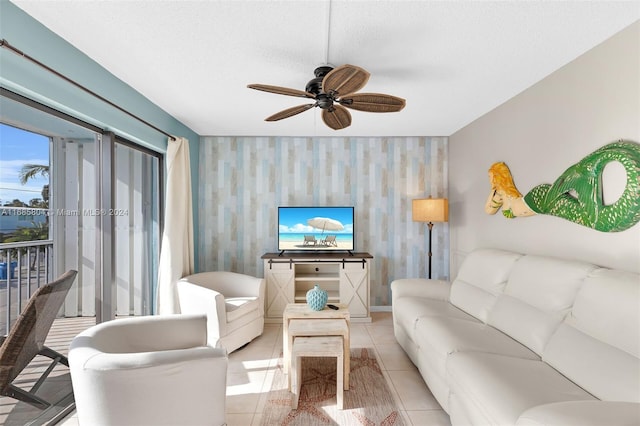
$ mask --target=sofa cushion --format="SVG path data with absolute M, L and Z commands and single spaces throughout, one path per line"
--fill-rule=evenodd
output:
M 543 354 L 543 359 L 566 376 L 600 399 L 614 401 L 640 402 L 640 274 L 606 269 L 603 268 L 595 271 L 586 279 L 576 298 L 573 308 L 557 331 L 551 338 Z
M 420 347 L 420 354 L 416 358 L 421 373 L 433 394 L 444 409 L 448 411 L 449 385 L 447 381 L 446 364 L 449 355 L 459 351 L 482 351 L 505 354 L 532 359 L 540 359 L 537 355 L 519 343 L 495 329 L 480 322 L 445 316 L 423 316 L 417 320 L 415 332 L 415 338 Z
M 509 335 L 540 355 L 551 335 L 557 328 L 570 308 L 583 281 L 596 267 L 588 263 L 532 255 L 528 255 L 519 259 L 512 269 L 503 293 L 498 295 L 496 303 L 488 317 L 488 323 Z
M 577 296 L 571 311 L 566 318 L 566 323 L 603 342 L 627 352 L 637 358 L 640 356 L 640 274 L 636 273 L 601 268 L 593 272 L 585 281 Z
M 613 401 L 568 401 L 537 406 L 525 411 L 517 421 L 516 426 L 547 426 L 551 425 L 574 426 L 632 425 L 640 424 L 640 406 L 636 403 Z
M 467 255 L 451 288 L 450 300 L 452 304 L 484 322 L 487 321 L 488 314 L 495 302 L 496 296 L 502 292 L 506 284 L 510 272 L 513 266 L 522 255 L 516 253 L 493 249 L 481 249 Z
M 476 322 L 441 316 L 433 316 L 431 317 L 422 317 L 417 321 L 415 334 L 417 341 L 421 342 L 420 346 L 424 349 L 425 355 L 429 356 L 430 360 L 428 368 L 434 368 L 444 377 L 446 373 L 446 367 L 447 357 L 454 352 L 465 351 L 473 351 L 507 355 L 521 358 L 539 360 L 539 356 L 518 342 L 496 329 L 480 322 Z
M 463 320 L 477 322 L 478 320 L 457 308 L 446 301 L 415 297 L 401 297 L 394 300 L 394 325 L 402 327 L 407 335 L 415 342 L 415 329 L 416 323 L 420 317 L 427 316 L 442 316 L 456 318 Z
M 452 393 L 465 411 L 466 416 L 477 420 L 482 419 L 479 423 L 499 425 L 515 424 L 520 415 L 526 410 L 539 405 L 565 401 L 594 400 L 595 398 L 542 361 L 478 352 L 457 352 L 450 356 L 447 363 L 447 373 Z

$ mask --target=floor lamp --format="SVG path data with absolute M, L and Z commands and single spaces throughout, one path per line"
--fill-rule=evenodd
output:
M 412 219 L 416 222 L 427 222 L 429 233 L 428 260 L 428 278 L 431 279 L 432 251 L 432 234 L 433 222 L 448 222 L 448 200 L 445 198 L 431 198 L 412 200 Z

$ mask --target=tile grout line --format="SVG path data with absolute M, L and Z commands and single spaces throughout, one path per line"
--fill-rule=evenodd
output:
M 378 346 L 369 329 L 375 326 L 373 325 L 366 325 L 365 328 L 374 347 L 375 354 L 378 361 L 383 367 L 384 376 L 387 383 L 389 387 L 395 402 L 399 405 L 400 413 L 403 419 L 409 422 L 408 426 L 412 426 L 412 423 L 407 413 L 406 407 L 392 381 L 386 366 L 382 360 L 382 358 L 379 353 Z M 406 413 L 403 415 L 402 413 Z
M 263 380 L 260 391 L 262 396 L 259 400 L 252 418 L 252 424 L 254 423 L 257 416 L 262 415 L 262 413 L 266 404 L 266 400 L 262 405 L 262 398 L 267 398 L 273 384 L 273 381 L 277 367 L 280 353 L 281 351 L 278 347 L 278 340 L 279 336 L 282 336 L 282 326 L 274 327 L 272 328 L 277 328 L 275 335 L 273 337 L 274 340 L 271 346 L 271 351 L 270 356 L 272 359 L 268 366 L 268 370 Z

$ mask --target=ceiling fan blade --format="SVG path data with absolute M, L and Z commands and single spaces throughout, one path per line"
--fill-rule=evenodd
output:
M 323 92 L 326 93 L 335 92 L 345 94 L 349 94 L 357 91 L 364 87 L 370 77 L 370 73 L 359 67 L 347 64 L 335 68 L 326 75 L 323 80 L 322 87 Z
M 304 105 L 301 105 L 286 109 L 277 113 L 272 115 L 265 119 L 265 121 L 276 121 L 290 117 L 296 115 L 314 107 L 316 104 L 308 104 Z
M 258 84 L 251 84 L 246 87 L 250 88 L 271 93 L 286 95 L 291 96 L 309 98 L 313 99 L 316 97 L 312 94 L 300 90 L 288 88 L 277 86 Z
M 361 93 L 357 94 L 350 94 L 344 97 L 339 100 L 340 104 L 351 109 L 369 112 L 396 112 L 401 110 L 405 107 L 406 103 L 405 99 L 386 94 L 368 93 Z
M 332 108 L 322 110 L 322 116 L 323 120 L 327 126 L 335 130 L 343 129 L 351 125 L 351 115 L 347 109 L 339 105 L 334 104 Z

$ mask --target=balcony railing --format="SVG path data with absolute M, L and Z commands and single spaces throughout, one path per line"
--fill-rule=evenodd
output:
M 52 280 L 53 240 L 43 240 L 41 241 L 32 241 L 0 244 L 0 333 L 7 334 L 28 300 L 36 289 Z

